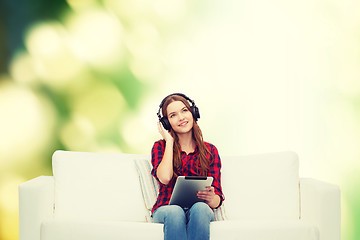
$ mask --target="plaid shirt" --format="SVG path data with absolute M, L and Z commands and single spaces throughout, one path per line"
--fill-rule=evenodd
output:
M 172 178 L 168 185 L 165 185 L 160 182 L 157 176 L 157 169 L 162 160 L 165 149 L 165 140 L 160 140 L 155 142 L 152 150 L 152 159 L 151 159 L 153 167 L 151 174 L 158 180 L 160 184 L 160 188 L 159 193 L 157 200 L 152 209 L 152 214 L 158 207 L 169 204 L 172 192 L 176 181 L 176 177 Z M 213 145 L 209 143 L 205 142 L 206 147 L 207 147 L 212 155 L 208 154 L 208 158 L 210 162 L 208 176 L 213 176 L 213 181 L 212 185 L 215 191 L 215 194 L 219 195 L 222 201 L 224 200 L 224 196 L 222 192 L 221 183 L 221 161 L 218 152 L 217 148 Z M 182 165 L 181 172 L 178 173 L 179 176 L 198 176 L 199 174 L 196 170 L 195 162 L 198 156 L 198 146 L 193 153 L 187 154 L 185 152 L 181 152 Z

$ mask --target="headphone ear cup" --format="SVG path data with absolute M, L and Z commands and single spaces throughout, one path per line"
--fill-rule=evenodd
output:
M 200 117 L 199 109 L 195 106 L 191 106 L 191 109 L 194 120 L 197 121 Z
M 165 129 L 168 131 L 172 130 L 171 129 L 171 127 L 170 123 L 166 117 L 162 117 L 160 120 L 160 121 Z

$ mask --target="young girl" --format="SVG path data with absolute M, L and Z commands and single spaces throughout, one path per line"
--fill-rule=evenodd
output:
M 152 221 L 156 223 L 164 223 L 164 236 L 165 240 L 184 239 L 209 239 L 210 235 L 210 222 L 214 220 L 214 213 L 212 209 L 218 208 L 224 199 L 221 186 L 221 161 L 215 146 L 209 143 L 203 141 L 202 133 L 197 123 L 197 121 L 200 116 L 198 109 L 193 101 L 183 94 L 178 93 L 167 96 L 161 103 L 158 114 L 159 120 L 158 129 L 164 140 L 155 141 L 152 151 L 152 163 L 153 167 L 152 174 L 160 183 L 160 189 L 158 198 L 152 210 Z M 212 176 L 214 180 L 211 187 L 208 187 L 206 191 L 198 191 L 197 198 L 204 200 L 204 202 L 198 202 L 188 209 L 184 209 L 176 205 L 168 205 L 176 180 L 178 176 Z M 160 114 L 161 109 L 162 117 Z

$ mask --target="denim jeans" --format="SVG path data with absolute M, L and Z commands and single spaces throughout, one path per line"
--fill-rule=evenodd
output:
M 160 207 L 153 212 L 152 222 L 157 223 L 164 223 L 164 240 L 187 240 L 185 239 L 193 240 L 208 240 L 210 237 L 210 222 L 214 220 L 214 213 L 210 207 L 206 203 L 202 202 L 198 202 L 193 205 L 190 209 L 184 209 L 179 206 L 175 205 L 165 205 Z

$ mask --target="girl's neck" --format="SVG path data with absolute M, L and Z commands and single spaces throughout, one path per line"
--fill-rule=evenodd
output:
M 179 143 L 181 147 L 181 149 L 187 153 L 193 152 L 195 150 L 195 146 L 196 146 L 195 142 L 192 136 L 192 133 L 188 133 L 190 134 L 180 134 L 178 135 L 179 141 Z

